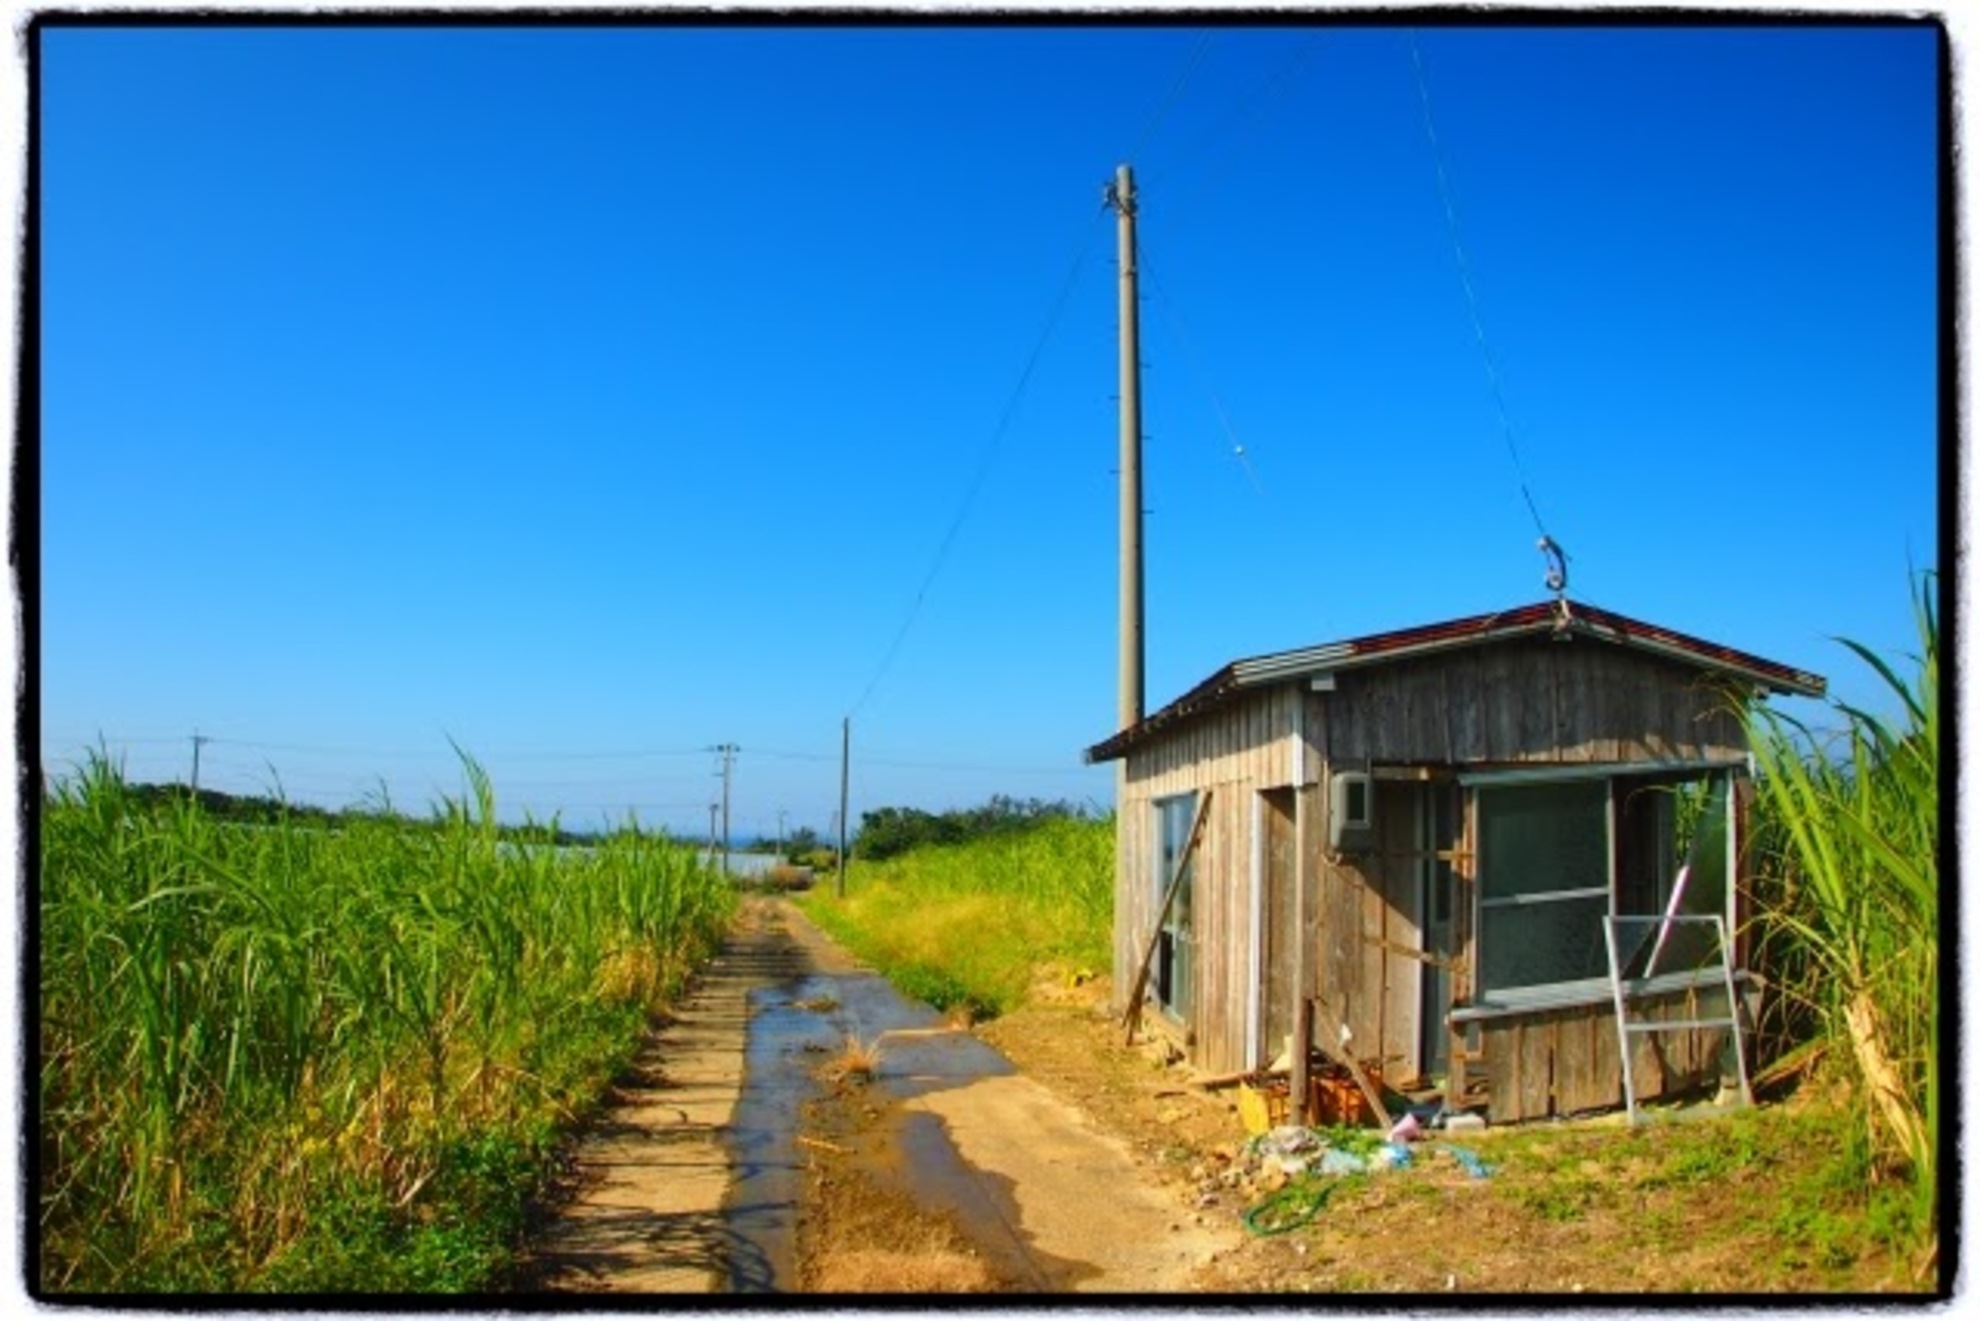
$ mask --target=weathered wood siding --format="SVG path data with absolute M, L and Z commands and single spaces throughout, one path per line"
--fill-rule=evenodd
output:
M 1335 691 L 1306 694 L 1309 707 L 1325 708 L 1325 740 L 1317 749 L 1328 761 L 1450 765 L 1537 762 L 1569 763 L 1690 760 L 1744 755 L 1746 745 L 1732 705 L 1719 685 L 1688 666 L 1586 639 L 1563 642 L 1527 639 L 1337 674 Z
M 1416 836 L 1421 785 L 1389 782 L 1375 786 L 1376 844 L 1368 853 L 1317 857 L 1320 920 L 1317 994 L 1333 1015 L 1349 1027 L 1358 1059 L 1378 1065 L 1391 1082 L 1409 1080 L 1420 1066 L 1420 1024 L 1423 963 L 1404 951 L 1423 949 L 1421 902 L 1421 857 Z
M 1114 959 L 1116 995 L 1124 998 L 1153 933 L 1160 895 L 1155 873 L 1155 802 L 1179 793 L 1211 791 L 1210 812 L 1193 862 L 1192 927 L 1193 985 L 1191 1021 L 1178 1027 L 1194 1065 L 1217 1072 L 1245 1068 L 1254 1021 L 1253 905 L 1266 858 L 1258 832 L 1268 816 L 1257 800 L 1261 791 L 1291 786 L 1303 755 L 1297 748 L 1302 714 L 1298 688 L 1286 685 L 1258 693 L 1127 756 L 1117 794 L 1117 892 Z
M 1481 1025 L 1491 1122 L 1509 1123 L 1623 1105 L 1620 1045 L 1612 1006 L 1605 1003 L 1491 1020 Z M 1721 1076 L 1721 1056 L 1729 1044 L 1725 1029 L 1683 1028 L 1632 1034 L 1632 1066 L 1639 1103 L 1716 1084 Z M 1672 1021 L 1725 1016 L 1724 990 L 1710 987 L 1676 992 L 1631 1002 L 1631 1021 Z
M 1293 785 L 1298 754 L 1294 751 L 1302 716 L 1297 685 L 1285 684 L 1244 697 L 1225 708 L 1190 722 L 1126 757 L 1126 789 L 1133 798 L 1144 801 L 1208 786 L 1239 784 L 1255 790 Z
M 1299 964 L 1297 892 L 1298 856 L 1296 789 L 1268 790 L 1264 796 L 1265 841 L 1264 900 L 1266 908 L 1262 916 L 1264 959 L 1261 1012 L 1261 1061 L 1268 1063 L 1283 1049 L 1292 1031 L 1295 982 Z
M 1365 864 L 1327 857 L 1328 771 L 1340 767 L 1664 762 L 1738 759 L 1747 750 L 1732 701 L 1717 683 L 1684 664 L 1582 638 L 1565 642 L 1527 639 L 1337 672 L 1333 692 L 1315 692 L 1301 679 L 1275 685 L 1183 724 L 1126 755 L 1117 782 L 1116 996 L 1125 997 L 1155 926 L 1155 802 L 1177 793 L 1212 791 L 1212 806 L 1194 864 L 1192 1014 L 1173 1029 L 1198 1067 L 1219 1072 L 1247 1067 L 1254 1032 L 1270 1057 L 1279 1047 L 1267 1034 L 1290 1016 L 1289 997 L 1318 995 L 1347 1020 L 1359 1051 L 1408 1067 L 1419 1058 L 1420 962 L 1377 944 L 1419 945 L 1417 863 L 1393 858 Z M 1471 1069 L 1491 1079 L 1495 1118 L 1617 1104 L 1621 1095 L 1613 1025 L 1590 1031 L 1588 1012 L 1563 1011 L 1481 1028 Z M 1378 787 L 1379 855 L 1413 853 L 1413 809 L 1394 781 Z M 1455 953 L 1467 967 L 1476 958 L 1470 866 L 1457 866 Z M 1295 854 L 1290 870 L 1271 861 L 1290 824 Z M 1258 891 L 1268 876 L 1293 887 L 1291 897 Z M 1460 969 L 1452 987 L 1460 1002 L 1469 993 L 1470 973 Z M 1546 1096 L 1555 1110 L 1530 1111 L 1528 1094 Z M 1274 808 L 1258 799 L 1263 790 L 1289 790 Z M 1460 851 L 1475 843 L 1475 824 L 1467 814 Z M 1266 947 L 1253 959 L 1252 934 L 1262 928 Z M 1292 930 L 1292 970 L 1279 936 Z

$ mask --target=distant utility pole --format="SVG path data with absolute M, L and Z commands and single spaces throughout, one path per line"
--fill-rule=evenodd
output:
M 730 873 L 730 789 L 733 761 L 740 748 L 730 742 L 715 746 L 714 750 L 723 756 L 722 772 L 723 788 L 721 804 L 722 855 L 722 871 L 725 876 Z
M 200 749 L 204 742 L 211 741 L 209 736 L 203 736 L 195 731 L 191 737 L 192 747 L 191 786 L 193 793 L 197 794 L 199 782 Z
M 710 803 L 710 825 L 708 835 L 708 860 L 711 865 L 716 855 L 717 835 L 717 816 L 719 809 L 719 803 Z
M 850 721 L 849 715 L 842 721 L 842 757 L 840 795 L 836 890 L 838 898 L 844 899 L 847 858 L 847 818 L 849 774 Z
M 779 809 L 777 814 L 778 820 L 778 835 L 776 849 L 777 856 L 780 860 L 784 854 L 785 826 L 787 812 L 783 809 Z

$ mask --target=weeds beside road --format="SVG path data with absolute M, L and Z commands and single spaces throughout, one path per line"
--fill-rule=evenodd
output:
M 1072 980 L 1105 972 L 1111 959 L 1114 822 L 1108 819 L 1052 819 L 1018 832 L 996 834 L 967 843 L 920 848 L 881 862 L 854 861 L 843 900 L 823 884 L 799 899 L 801 908 L 812 920 L 887 976 L 904 993 L 964 1017 L 992 1017 L 1021 1005 L 1042 968 Z
M 456 1292 L 489 1288 L 504 1267 L 557 1140 L 637 1049 L 647 1020 L 721 934 L 735 905 L 732 888 L 666 839 L 628 829 L 588 850 L 509 846 L 497 837 L 492 787 L 469 761 L 473 800 L 446 803 L 431 821 L 354 816 L 335 831 L 291 820 L 252 828 L 215 821 L 195 801 L 146 807 L 101 760 L 53 788 L 42 809 L 39 891 L 39 1289 L 47 1293 Z

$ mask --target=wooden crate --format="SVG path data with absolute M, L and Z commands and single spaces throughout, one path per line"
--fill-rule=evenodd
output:
M 1311 1080 L 1312 1108 L 1319 1125 L 1367 1126 L 1377 1123 L 1377 1116 L 1368 1099 L 1345 1070 L 1335 1066 L 1328 1066 L 1314 1074 Z M 1379 1071 L 1363 1068 L 1370 1084 L 1379 1092 L 1382 1086 Z

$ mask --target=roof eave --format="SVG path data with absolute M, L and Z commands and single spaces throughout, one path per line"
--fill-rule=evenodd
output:
M 1581 636 L 1664 657 L 1710 673 L 1729 675 L 1771 694 L 1820 698 L 1826 694 L 1826 680 L 1818 676 L 1587 605 L 1565 610 L 1563 604 L 1543 603 L 1494 614 L 1235 661 L 1164 708 L 1085 751 L 1088 765 L 1115 760 L 1172 724 L 1219 705 L 1237 692 L 1327 673 L 1539 635 Z

